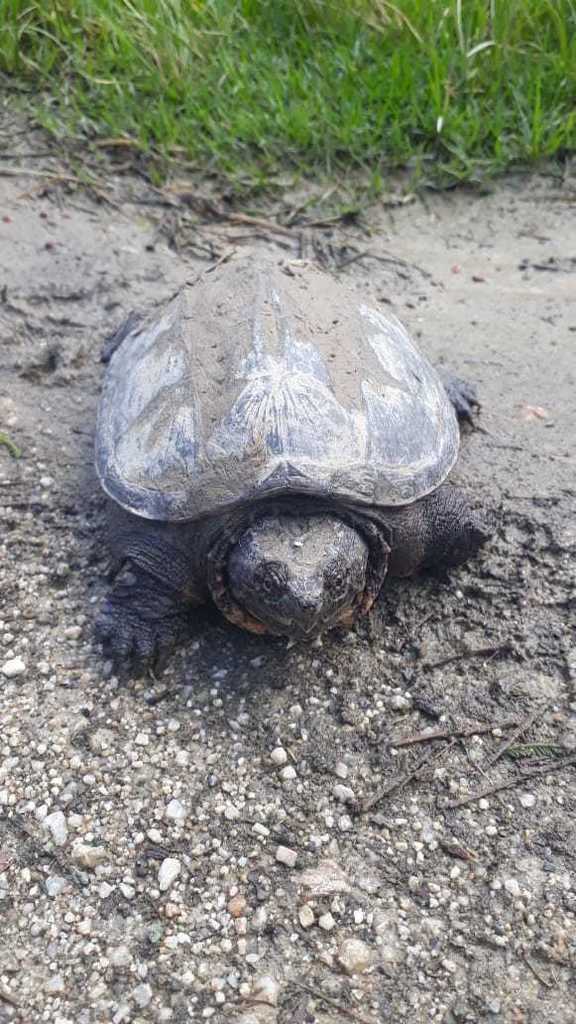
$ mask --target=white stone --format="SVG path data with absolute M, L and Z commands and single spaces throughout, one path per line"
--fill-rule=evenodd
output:
M 23 674 L 26 670 L 26 664 L 20 657 L 16 657 L 3 663 L 1 671 L 7 678 L 12 678 Z
M 289 867 L 295 867 L 297 860 L 297 852 L 284 846 L 281 845 L 277 847 L 276 854 L 276 860 L 281 863 Z
M 158 874 L 158 884 L 161 891 L 167 891 L 171 886 L 179 875 L 181 870 L 181 861 L 175 858 L 165 858 L 162 862 Z
M 68 836 L 68 828 L 66 818 L 62 811 L 55 811 L 45 817 L 42 823 L 43 827 L 49 831 L 52 837 L 54 843 L 58 846 L 64 845 Z
M 145 983 L 142 983 L 135 988 L 132 993 L 132 997 L 139 1007 L 144 1008 L 149 1005 L 153 997 L 153 991 L 150 985 Z
M 315 924 L 315 916 L 313 911 L 309 904 L 304 904 L 299 910 L 298 915 L 301 926 L 306 929 Z
M 65 991 L 65 983 L 62 975 L 58 974 L 49 978 L 46 984 L 46 992 L 52 995 L 59 994 Z
M 277 1006 L 280 989 L 280 986 L 277 980 L 271 975 L 263 975 L 254 979 L 253 988 L 253 996 L 256 1001 L 266 1003 L 272 1006 Z
M 348 767 L 343 761 L 338 761 L 335 766 L 335 774 L 340 778 L 345 780 L 348 776 Z
M 309 891 L 309 894 L 320 896 L 329 896 L 339 893 L 349 892 L 351 888 L 349 881 L 340 865 L 331 860 L 324 860 L 318 863 L 316 867 L 305 870 L 300 877 L 300 885 Z
M 393 694 L 390 700 L 391 707 L 397 710 L 409 710 L 412 706 L 412 701 L 408 698 L 400 694 Z
M 167 804 L 165 811 L 165 817 L 176 822 L 180 822 L 184 821 L 187 815 L 185 807 L 179 800 L 174 798 Z
M 319 925 L 323 930 L 328 931 L 332 930 L 335 926 L 336 922 L 333 916 L 329 911 L 319 917 L 318 922 Z
M 373 955 L 372 951 L 368 945 L 359 939 L 355 938 L 348 938 L 343 941 L 340 946 L 338 952 L 338 959 L 345 972 L 350 975 L 355 974 L 362 973 L 370 967 L 373 961 Z
M 521 889 L 518 880 L 512 877 L 504 880 L 504 887 L 509 894 L 514 898 L 519 898 L 521 895 Z
M 55 897 L 66 891 L 69 887 L 69 884 L 66 879 L 60 876 L 51 876 L 45 880 L 45 886 L 48 896 Z
M 520 795 L 519 800 L 521 805 L 525 808 L 532 808 L 536 803 L 536 795 L 529 793 L 524 794 Z
M 273 749 L 270 755 L 270 759 L 272 763 L 278 766 L 286 764 L 288 757 L 286 750 L 282 747 L 278 747 Z
M 297 773 L 295 769 L 292 765 L 287 765 L 279 773 L 280 777 L 284 782 L 288 781 L 292 781 L 297 778 Z
M 340 784 L 336 784 L 333 789 L 333 793 L 336 799 L 344 803 L 355 801 L 355 793 L 351 788 Z

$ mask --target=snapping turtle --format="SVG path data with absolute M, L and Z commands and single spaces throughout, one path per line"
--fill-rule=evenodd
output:
M 489 535 L 485 520 L 454 487 L 444 483 L 460 448 L 457 414 L 470 417 L 475 393 L 460 381 L 445 383 L 415 347 L 399 321 L 367 303 L 313 263 L 237 257 L 206 272 L 145 324 L 130 318 L 115 336 L 100 405 L 96 441 L 96 467 L 102 486 L 110 497 L 110 538 L 117 569 L 115 583 L 100 612 L 97 630 L 115 660 L 144 662 L 165 656 L 181 633 L 190 608 L 211 600 L 233 624 L 255 632 L 307 638 L 333 626 L 349 626 L 375 602 L 386 575 L 409 576 L 426 567 L 456 565 L 474 554 Z

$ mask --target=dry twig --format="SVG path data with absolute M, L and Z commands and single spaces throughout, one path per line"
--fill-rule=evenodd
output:
M 419 776 L 421 770 L 428 766 L 430 762 L 434 760 L 438 752 L 432 751 L 426 755 L 412 771 L 396 779 L 386 787 L 378 792 L 373 796 L 360 801 L 359 808 L 359 813 L 365 813 L 370 810 L 383 799 L 403 788 Z
M 547 988 L 553 988 L 555 983 L 552 981 L 550 981 L 543 976 L 529 958 L 525 955 L 524 961 L 528 967 L 540 983 Z
M 514 719 L 498 723 L 493 723 L 480 726 L 471 726 L 460 729 L 453 730 L 447 729 L 433 729 L 396 740 L 391 740 L 390 745 L 396 748 L 415 745 L 421 743 L 436 740 L 448 740 L 467 737 L 475 735 L 482 735 L 490 732 L 497 728 L 502 729 L 512 728 L 518 725 L 518 721 Z
M 426 663 L 422 666 L 423 670 L 428 671 L 465 659 L 477 657 L 494 657 L 498 655 L 508 654 L 512 652 L 512 647 L 508 642 L 501 645 L 470 650 L 454 655 L 448 657 L 435 662 Z
M 573 755 L 560 761 L 546 765 L 540 768 L 532 769 L 524 772 L 513 779 L 487 787 L 459 800 L 448 803 L 443 806 L 442 810 L 450 810 L 465 806 L 478 800 L 486 796 L 492 795 L 503 790 L 510 789 L 522 784 L 528 779 L 545 775 L 550 772 L 559 770 L 576 764 L 576 755 Z
M 509 738 L 498 750 L 493 756 L 484 766 L 485 769 L 493 766 L 515 742 L 520 736 L 524 734 L 545 711 L 545 706 L 540 706 L 524 720 L 512 734 Z
M 359 1024 L 372 1024 L 374 1023 L 358 1013 L 354 1010 L 344 1006 L 322 992 L 294 978 L 293 983 L 303 990 L 307 992 L 316 999 L 325 1003 Z

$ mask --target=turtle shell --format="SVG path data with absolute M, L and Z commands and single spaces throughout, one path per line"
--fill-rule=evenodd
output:
M 312 263 L 242 257 L 220 264 L 183 289 L 155 316 L 131 329 L 110 360 L 101 398 L 96 441 L 96 466 L 103 488 L 117 503 L 141 517 L 166 521 L 188 521 L 271 496 L 301 494 L 358 505 L 397 506 L 410 504 L 439 486 L 456 460 L 459 443 L 457 420 L 439 377 L 396 318 L 376 308 Z

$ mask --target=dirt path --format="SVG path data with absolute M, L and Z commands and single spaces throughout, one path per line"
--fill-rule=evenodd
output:
M 453 193 L 392 210 L 372 209 L 363 227 L 271 231 L 264 225 L 207 221 L 181 207 L 167 207 L 137 180 L 110 175 L 100 196 L 36 175 L 57 169 L 57 160 L 17 157 L 47 142 L 13 132 L 15 157 L 0 163 L 0 429 L 23 451 L 20 460 L 0 445 L 0 1022 L 212 1022 L 240 1024 L 338 1024 L 342 1022 L 561 1024 L 574 1020 L 576 932 L 576 778 L 569 760 L 576 751 L 575 524 L 576 370 L 576 225 L 567 184 L 547 178 L 509 180 L 487 197 Z M 119 685 L 93 641 L 93 612 L 105 589 L 106 558 L 99 535 L 101 502 L 90 464 L 102 340 L 129 310 L 157 304 L 232 246 L 272 246 L 333 261 L 360 292 L 370 290 L 405 321 L 430 356 L 477 380 L 484 405 L 482 428 L 467 438 L 456 478 L 498 511 L 499 533 L 480 561 L 442 580 L 429 578 L 387 587 L 376 615 L 354 633 L 308 649 L 244 636 L 207 612 L 162 679 Z M 30 176 L 1 176 L 17 165 L 36 172 Z M 464 804 L 474 794 L 509 783 L 509 787 Z

